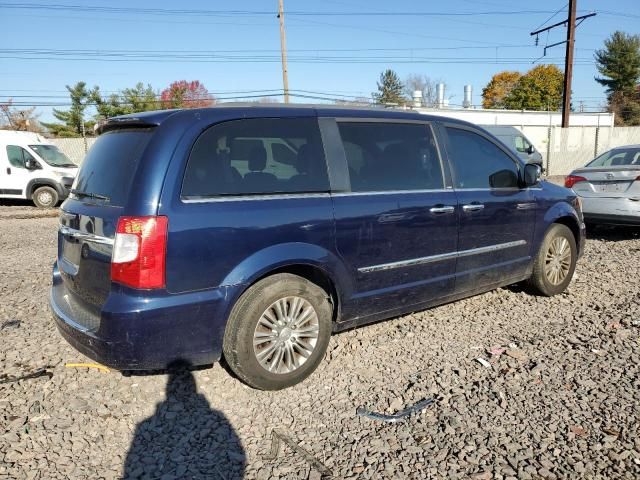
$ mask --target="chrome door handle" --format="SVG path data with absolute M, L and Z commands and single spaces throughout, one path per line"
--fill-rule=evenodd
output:
M 472 212 L 479 211 L 484 209 L 484 205 L 482 204 L 468 204 L 463 206 L 462 208 L 464 212 Z
M 456 207 L 452 206 L 442 206 L 440 207 L 433 207 L 429 209 L 430 213 L 437 214 L 449 214 L 454 212 Z
M 518 203 L 516 206 L 517 209 L 521 210 L 525 210 L 537 208 L 535 203 Z

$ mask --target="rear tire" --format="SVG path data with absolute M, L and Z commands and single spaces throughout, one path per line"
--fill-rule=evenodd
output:
M 58 192 L 53 188 L 48 186 L 43 186 L 38 188 L 33 192 L 32 199 L 37 208 L 52 208 L 56 206 L 59 200 Z
M 332 325 L 332 307 L 329 295 L 317 285 L 299 276 L 285 273 L 268 277 L 251 286 L 234 305 L 226 327 L 223 343 L 223 351 L 226 362 L 232 370 L 242 381 L 255 388 L 263 390 L 279 390 L 301 382 L 315 370 L 323 358 L 331 335 Z
M 539 251 L 534 261 L 533 272 L 528 283 L 539 293 L 546 296 L 553 296 L 563 292 L 570 283 L 575 270 L 577 258 L 577 250 L 575 238 L 572 232 L 567 226 L 560 224 L 553 224 L 547 231 Z

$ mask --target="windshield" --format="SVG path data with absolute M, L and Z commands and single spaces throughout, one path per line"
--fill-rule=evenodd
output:
M 76 165 L 63 153 L 54 145 L 48 145 L 39 144 L 35 145 L 28 145 L 34 151 L 48 164 L 55 167 L 75 167 Z
M 602 167 L 615 166 L 636 165 L 640 165 L 640 148 L 624 148 L 620 149 L 616 149 L 606 152 L 585 166 L 589 167 Z

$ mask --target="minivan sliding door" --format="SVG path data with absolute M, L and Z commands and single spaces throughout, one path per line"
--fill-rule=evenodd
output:
M 392 310 L 402 310 L 451 294 L 454 286 L 455 254 L 457 247 L 457 204 L 454 191 L 446 188 L 442 164 L 432 127 L 427 123 L 419 121 L 371 120 L 356 118 L 336 120 L 348 168 L 348 191 L 332 193 L 336 226 L 337 249 L 355 279 L 355 292 L 350 302 L 345 302 L 342 318 L 346 320 Z

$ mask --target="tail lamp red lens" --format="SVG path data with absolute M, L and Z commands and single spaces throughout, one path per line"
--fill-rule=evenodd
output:
M 112 281 L 137 289 L 156 289 L 165 287 L 165 268 L 168 219 L 163 216 L 147 216 L 143 217 L 120 217 L 117 226 L 111 264 L 111 277 Z
M 567 188 L 571 188 L 577 183 L 582 182 L 586 182 L 587 180 L 585 177 L 573 175 L 570 175 L 565 178 L 565 181 L 564 186 Z

